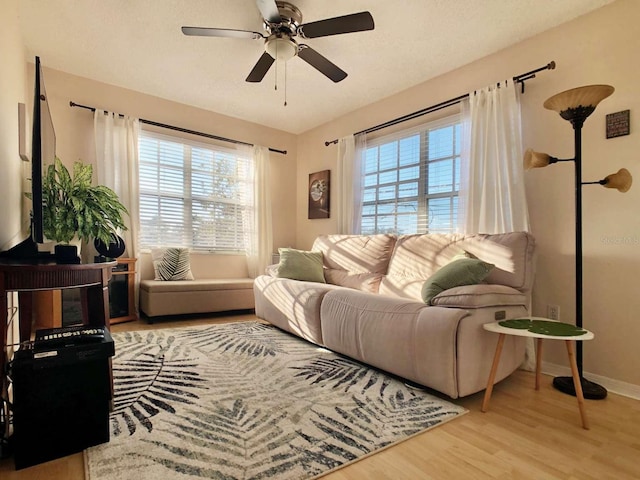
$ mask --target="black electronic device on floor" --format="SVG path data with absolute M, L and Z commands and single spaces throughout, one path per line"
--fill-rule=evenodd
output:
M 40 329 L 35 332 L 35 337 L 34 348 L 35 352 L 40 352 L 52 350 L 62 347 L 73 347 L 68 351 L 77 351 L 80 345 L 93 344 L 98 347 L 98 350 L 108 348 L 111 344 L 102 342 L 105 338 L 105 328 L 82 325 L 74 325 L 72 326 L 50 329 Z
M 109 357 L 114 356 L 114 345 L 108 330 L 86 326 L 76 329 L 62 328 L 36 332 L 36 342 L 16 351 L 10 373 L 13 383 L 14 398 L 13 405 L 13 431 L 12 442 L 16 470 L 82 451 L 86 448 L 109 441 L 109 416 L 111 401 L 111 383 Z

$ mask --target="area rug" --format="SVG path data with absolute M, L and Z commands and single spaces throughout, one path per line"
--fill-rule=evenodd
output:
M 466 410 L 425 392 L 407 387 L 401 380 L 290 335 L 272 326 L 253 321 L 210 326 L 115 333 L 116 355 L 113 360 L 115 408 L 110 417 L 110 442 L 85 450 L 85 472 L 89 480 L 278 479 L 308 479 L 317 477 L 463 414 Z

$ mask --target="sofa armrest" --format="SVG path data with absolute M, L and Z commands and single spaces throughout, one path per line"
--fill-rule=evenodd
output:
M 486 307 L 520 305 L 526 306 L 526 296 L 517 289 L 503 285 L 489 284 L 476 284 L 456 287 L 443 291 L 432 299 L 432 306 L 463 308 L 473 309 Z

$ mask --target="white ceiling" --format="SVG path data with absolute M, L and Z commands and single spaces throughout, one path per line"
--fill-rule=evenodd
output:
M 480 58 L 611 2 L 607 0 L 346 0 L 337 1 L 289 0 L 303 12 L 303 23 L 368 10 L 374 18 L 376 28 L 372 31 L 303 40 L 348 73 L 348 78 L 335 84 L 298 57 L 286 63 L 286 90 L 288 106 L 284 107 L 285 67 L 278 67 L 278 90 L 274 90 L 276 74 L 275 63 L 261 83 L 248 83 L 244 80 L 264 50 L 261 40 L 184 36 L 179 28 L 184 25 L 237 29 L 263 32 L 261 15 L 253 0 L 19 0 L 21 23 L 29 59 L 38 54 L 44 66 L 298 134 L 359 108 Z

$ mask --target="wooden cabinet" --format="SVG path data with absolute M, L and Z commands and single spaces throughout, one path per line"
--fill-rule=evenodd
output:
M 133 258 L 117 258 L 117 264 L 112 270 L 112 277 L 108 284 L 109 292 L 109 302 L 110 324 L 120 323 L 138 319 L 136 312 L 135 303 L 135 285 L 136 263 L 137 259 Z

